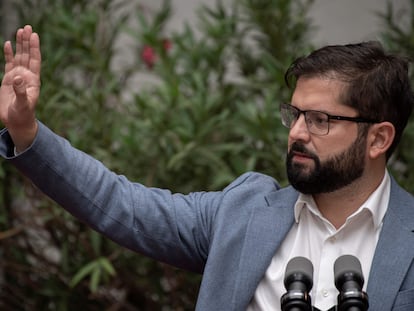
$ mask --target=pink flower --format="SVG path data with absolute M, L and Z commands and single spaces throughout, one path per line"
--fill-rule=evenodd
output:
M 141 54 L 141 58 L 142 60 L 146 65 L 149 69 L 153 68 L 156 58 L 156 54 L 153 48 L 150 46 L 145 45 L 142 50 Z
M 141 53 L 141 59 L 149 69 L 152 69 L 154 65 L 157 60 L 157 55 L 153 47 L 148 45 L 144 45 L 142 50 Z M 162 42 L 162 46 L 164 50 L 164 51 L 168 52 L 171 48 L 172 46 L 172 42 L 168 39 L 163 39 Z

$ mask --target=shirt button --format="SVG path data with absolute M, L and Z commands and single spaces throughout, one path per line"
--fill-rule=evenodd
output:
M 325 289 L 323 289 L 322 292 L 323 297 L 328 297 L 329 295 L 329 291 Z

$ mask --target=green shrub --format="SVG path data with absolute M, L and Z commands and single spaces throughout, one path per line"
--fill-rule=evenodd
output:
M 388 50 L 392 51 L 398 54 L 404 55 L 412 61 L 414 58 L 414 1 L 411 0 L 409 8 L 396 11 L 395 5 L 392 1 L 388 1 L 387 10 L 383 13 L 378 13 L 380 20 L 382 21 L 383 29 L 381 33 L 381 40 Z M 390 167 L 397 179 L 409 192 L 414 193 L 414 154 L 411 149 L 414 144 L 414 116 L 411 116 L 408 124 L 399 146 L 392 158 L 390 162 Z M 414 83 L 414 71 L 412 65 L 410 68 L 411 79 Z

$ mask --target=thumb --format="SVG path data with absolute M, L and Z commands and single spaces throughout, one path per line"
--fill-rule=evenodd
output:
M 20 76 L 16 76 L 13 81 L 13 88 L 18 99 L 26 99 L 26 86 L 22 77 Z

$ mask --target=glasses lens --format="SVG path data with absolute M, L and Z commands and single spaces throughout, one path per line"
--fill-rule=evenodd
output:
M 308 128 L 308 130 L 312 133 L 320 135 L 324 135 L 328 133 L 329 129 L 329 116 L 326 114 L 321 112 L 315 111 L 307 111 L 306 114 L 306 121 Z
M 299 113 L 295 108 L 288 104 L 282 104 L 280 109 L 281 115 L 282 124 L 286 127 L 289 128 L 291 128 L 298 117 L 298 113 Z

